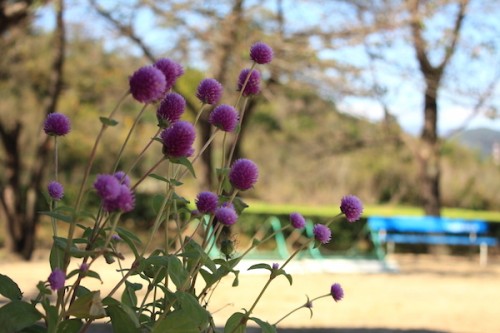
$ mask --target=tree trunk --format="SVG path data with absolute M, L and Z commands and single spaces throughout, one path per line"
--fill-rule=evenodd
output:
M 437 90 L 434 83 L 426 88 L 424 107 L 424 124 L 422 132 L 419 153 L 421 189 L 421 194 L 422 206 L 426 215 L 436 216 L 440 216 L 441 203 L 440 202 L 440 151 L 437 133 Z

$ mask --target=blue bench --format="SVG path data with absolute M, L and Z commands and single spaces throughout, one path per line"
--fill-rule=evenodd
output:
M 498 242 L 497 238 L 485 236 L 488 232 L 488 225 L 485 221 L 477 220 L 470 220 L 428 216 L 405 216 L 387 217 L 373 216 L 368 218 L 368 224 L 371 238 L 376 250 L 377 257 L 382 260 L 385 255 L 382 245 L 387 243 L 387 252 L 391 254 L 394 250 L 394 244 L 437 244 L 448 245 L 479 246 L 480 250 L 480 264 L 486 266 L 488 246 L 497 246 Z

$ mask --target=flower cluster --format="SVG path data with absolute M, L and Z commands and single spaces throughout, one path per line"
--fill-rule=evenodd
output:
M 131 211 L 135 205 L 135 197 L 133 192 L 130 187 L 130 179 L 122 172 L 120 171 L 112 175 L 106 174 L 98 175 L 94 184 L 94 188 L 102 201 L 103 209 L 108 212 L 112 212 L 116 211 L 127 212 Z
M 134 331 L 168 331 L 172 328 L 180 332 L 212 332 L 211 315 L 207 309 L 208 299 L 218 286 L 221 279 L 230 274 L 237 276 L 236 264 L 251 250 L 272 236 L 262 239 L 253 239 L 250 248 L 242 254 L 238 253 L 230 229 L 239 222 L 242 211 L 247 207 L 240 196 L 254 188 L 259 180 L 259 168 L 255 162 L 247 158 L 232 158 L 248 100 L 261 92 L 262 78 L 258 66 L 270 63 L 274 56 L 273 49 L 265 43 L 258 42 L 250 46 L 249 55 L 251 66 L 242 70 L 237 79 L 237 86 L 226 90 L 239 91 L 235 105 L 221 103 L 224 88 L 215 78 L 205 78 L 198 84 L 195 94 L 201 105 L 194 121 L 185 112 L 187 102 L 194 100 L 176 92 L 176 82 L 184 73 L 183 67 L 171 59 L 163 58 L 150 65 L 139 68 L 129 77 L 129 94 L 143 105 L 122 147 L 112 172 L 97 174 L 92 184 L 88 184 L 94 176 L 90 174 L 95 155 L 90 157 L 74 207 L 61 207 L 59 201 L 64 198 L 64 186 L 58 181 L 56 164 L 55 180 L 48 182 L 47 191 L 50 199 L 50 210 L 55 242 L 51 256 L 52 273 L 39 286 L 40 294 L 32 304 L 34 308 L 52 312 L 43 317 L 48 327 L 63 330 L 72 325 L 82 332 L 96 319 L 108 316 L 113 326 L 134 325 Z M 336 303 L 344 298 L 344 291 L 339 283 L 332 284 L 329 293 L 311 299 L 285 316 L 273 325 L 253 317 L 252 311 L 273 279 L 281 275 L 292 281 L 286 270 L 291 259 L 309 245 L 322 246 L 332 240 L 331 222 L 313 224 L 299 212 L 289 214 L 289 224 L 282 227 L 307 235 L 305 242 L 283 263 L 259 264 L 249 268 L 269 270 L 269 279 L 248 311 L 235 313 L 228 319 L 224 330 L 230 332 L 244 332 L 248 321 L 253 321 L 267 332 L 275 332 L 277 324 L 291 313 L 302 308 L 312 309 L 314 300 L 331 296 Z M 135 190 L 148 176 L 166 184 L 164 193 L 155 197 L 151 205 L 156 215 L 145 244 L 135 235 L 119 225 L 123 214 L 135 209 Z M 215 187 L 198 192 L 194 200 L 183 198 L 177 188 L 183 185 L 184 177 L 188 172 L 195 177 L 194 165 L 210 144 L 221 145 L 222 161 L 217 167 Z M 120 158 L 129 137 L 147 107 L 155 107 L 158 126 L 157 132 L 127 171 L 115 171 L 125 163 Z M 129 268 L 119 261 L 122 278 L 103 301 L 98 291 L 90 291 L 82 284 L 87 277 L 101 278 L 92 265 L 101 257 L 109 264 L 125 258 L 118 248 L 122 246 L 127 246 L 134 258 Z M 54 136 L 57 150 L 57 137 L 64 136 L 72 130 L 68 117 L 59 113 L 52 113 L 45 119 L 44 130 L 47 135 Z M 362 203 L 356 196 L 348 195 L 341 199 L 340 212 L 350 223 L 359 220 L 363 210 Z M 160 160 L 132 184 L 131 179 L 141 171 L 134 169 L 148 147 L 157 148 Z M 199 120 L 210 127 L 211 138 L 197 138 L 195 130 Z M 67 238 L 62 237 L 57 228 L 59 218 L 70 223 Z M 101 119 L 103 125 L 94 147 L 98 145 L 102 132 L 112 120 L 113 112 L 109 118 Z M 147 284 L 146 296 L 139 302 L 135 292 Z M 122 286 L 125 292 L 121 302 L 112 297 Z M 57 296 L 56 306 L 49 305 L 51 301 L 47 296 L 56 292 Z M 220 256 L 215 258 L 211 253 L 216 246 Z M 159 171 L 154 170 L 162 163 L 169 164 Z M 200 149 L 195 149 L 194 144 L 202 139 L 207 141 L 200 142 Z M 78 265 L 70 265 L 72 259 L 80 260 Z M 211 111 L 206 117 L 200 117 L 205 110 Z M 162 236 L 158 237 L 159 227 L 163 227 Z M 84 229 L 81 237 L 74 231 Z M 162 240 L 160 245 L 154 249 L 158 238 Z M 99 200 L 84 200 L 90 191 L 90 198 Z M 200 289 L 195 282 L 206 283 Z M 217 134 L 224 137 L 214 141 Z M 129 281 L 129 276 L 134 276 L 134 282 Z

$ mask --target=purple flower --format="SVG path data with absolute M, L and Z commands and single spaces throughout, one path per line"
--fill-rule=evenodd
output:
M 216 209 L 215 213 L 215 217 L 217 221 L 226 226 L 228 226 L 232 225 L 237 221 L 238 217 L 237 213 L 235 212 L 234 208 L 225 206 Z
M 98 175 L 96 180 L 94 183 L 94 187 L 96 190 L 98 195 L 104 200 L 112 200 L 116 198 L 120 193 L 120 189 L 121 185 L 119 180 L 115 176 L 111 175 L 104 174 L 102 175 Z
M 251 160 L 242 158 L 235 161 L 232 166 L 229 173 L 229 178 L 230 182 L 236 189 L 241 190 L 247 190 L 251 188 L 256 182 L 258 178 L 258 168 L 256 164 Z
M 331 295 L 335 301 L 336 302 L 341 301 L 344 296 L 344 292 L 340 284 L 338 283 L 334 283 L 333 285 L 332 283 L 331 289 L 330 291 Z
M 159 124 L 159 127 L 164 128 L 168 127 L 171 124 L 179 120 L 185 110 L 186 104 L 184 97 L 177 93 L 172 92 L 167 94 L 159 106 L 156 113 Z
M 122 239 L 118 234 L 114 234 L 111 236 L 111 240 L 117 242 L 122 241 Z
M 138 101 L 144 103 L 150 103 L 161 99 L 166 89 L 167 82 L 165 76 L 162 71 L 152 66 L 145 66 L 138 69 L 129 79 L 130 91 L 133 97 Z
M 66 115 L 59 113 L 55 112 L 48 115 L 44 123 L 44 130 L 47 135 L 56 136 L 63 136 L 69 133 L 71 129 L 70 119 Z
M 108 212 L 119 211 L 128 212 L 134 209 L 135 205 L 135 197 L 131 189 L 127 185 L 121 184 L 119 194 L 115 198 L 109 199 L 105 199 L 103 202 L 103 209 Z
M 306 223 L 306 222 L 304 218 L 300 213 L 295 212 L 290 214 L 290 221 L 293 227 L 297 229 L 301 229 L 305 227 Z
M 48 191 L 49 195 L 52 199 L 57 201 L 62 199 L 62 198 L 64 194 L 64 189 L 61 183 L 60 183 L 56 181 L 51 181 L 48 185 Z
M 85 263 L 82 263 L 79 268 L 80 271 L 83 272 L 87 272 L 89 269 L 89 264 Z
M 209 122 L 216 127 L 226 132 L 231 132 L 235 129 L 238 122 L 238 113 L 235 108 L 229 105 L 222 104 L 214 109 L 211 113 L 209 117 Z
M 254 44 L 253 44 L 251 48 L 250 49 L 250 57 L 252 60 L 258 64 L 266 64 L 271 62 L 273 58 L 273 51 L 271 47 L 266 44 L 262 42 L 258 42 Z
M 331 239 L 331 230 L 326 226 L 322 224 L 315 224 L 313 228 L 313 232 L 315 239 L 319 241 L 320 243 L 324 244 L 328 243 Z
M 52 290 L 56 291 L 64 287 L 66 277 L 65 272 L 58 268 L 55 268 L 50 274 L 48 278 L 48 281 Z
M 272 265 L 272 269 L 275 270 L 279 269 L 279 263 L 273 263 Z
M 259 71 L 254 69 L 251 73 L 247 83 L 243 91 L 243 96 L 254 95 L 258 94 L 260 91 L 260 80 L 261 76 Z M 242 70 L 239 76 L 238 83 L 238 91 L 241 91 L 244 84 L 250 72 L 250 69 L 245 69 L 243 70 Z
M 153 65 L 157 68 L 163 73 L 166 79 L 166 86 L 164 92 L 169 91 L 174 85 L 177 79 L 184 74 L 184 70 L 182 66 L 176 62 L 170 59 L 166 58 L 161 58 Z
M 353 195 L 347 195 L 342 198 L 341 201 L 340 209 L 343 214 L 345 214 L 346 217 L 349 222 L 354 222 L 356 221 L 360 218 L 363 211 L 363 206 L 361 200 L 357 197 Z
M 194 126 L 190 123 L 186 121 L 177 121 L 166 129 L 164 129 L 160 135 L 160 137 L 163 143 L 163 152 L 165 156 L 173 158 L 186 157 L 191 156 L 194 151 L 192 147 L 195 139 L 195 131 Z
M 119 184 L 124 184 L 129 187 L 130 187 L 131 182 L 129 176 L 123 171 L 118 171 L 114 173 L 114 177 L 121 183 Z
M 199 212 L 200 213 L 204 214 L 205 213 L 212 213 L 216 210 L 218 202 L 218 197 L 215 193 L 207 191 L 203 192 L 200 192 L 197 197 L 196 202 L 196 206 Z
M 223 88 L 221 84 L 216 80 L 212 78 L 208 78 L 201 81 L 197 89 L 196 97 L 203 103 L 213 105 L 218 103 L 222 96 L 223 92 Z

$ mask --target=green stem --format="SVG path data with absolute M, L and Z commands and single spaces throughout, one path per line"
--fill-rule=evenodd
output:
M 136 158 L 126 172 L 127 175 L 130 174 L 130 173 L 136 165 L 142 158 L 145 153 L 149 148 L 154 141 L 154 140 L 158 135 L 161 131 L 161 128 L 159 128 L 155 134 L 146 145 L 141 152 Z
M 126 146 L 127 145 L 133 131 L 137 125 L 142 115 L 146 109 L 149 104 L 144 104 L 144 105 L 137 116 L 134 121 L 120 150 L 116 161 L 113 167 L 112 173 L 114 173 L 117 169 L 117 168 Z
M 313 302 L 321 298 L 327 297 L 331 295 L 330 294 L 326 294 L 317 297 L 311 300 L 309 300 L 304 304 L 292 310 L 282 317 L 272 325 L 275 326 L 276 326 L 282 321 L 288 317 L 295 312 L 303 308 L 309 308 L 311 307 Z
M 199 111 L 198 112 L 194 122 L 194 126 L 196 126 L 197 122 L 198 122 L 203 112 L 205 107 L 208 104 L 203 103 Z

